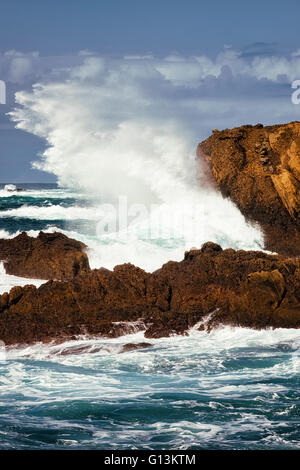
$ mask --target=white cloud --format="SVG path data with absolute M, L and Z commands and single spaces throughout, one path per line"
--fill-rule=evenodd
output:
M 124 59 L 127 60 L 150 60 L 154 58 L 155 57 L 151 54 L 147 54 L 145 55 L 128 55 L 124 56 Z
M 11 61 L 8 74 L 8 81 L 12 82 L 13 83 L 23 83 L 27 76 L 28 77 L 32 72 L 32 61 L 26 57 L 16 57 Z
M 149 70 L 156 71 L 175 85 L 196 88 L 209 77 L 219 78 L 222 74 L 224 67 L 228 68 L 234 77 L 251 78 L 259 80 L 266 79 L 276 82 L 282 81 L 282 76 L 286 75 L 286 80 L 291 82 L 300 77 L 300 56 L 299 49 L 287 56 L 253 54 L 249 56 L 229 46 L 225 46 L 215 58 L 205 55 L 185 56 L 177 54 L 172 54 L 162 58 L 155 57 L 151 54 L 139 55 L 129 55 L 114 61 L 120 65 L 135 64 L 137 70 L 147 66 Z M 46 79 L 50 74 L 55 76 L 64 75 L 67 68 L 83 65 L 81 71 L 75 69 L 73 73 L 88 76 L 100 73 L 101 59 L 95 52 L 86 50 L 79 51 L 77 55 L 64 57 L 41 57 L 37 51 L 26 53 L 14 50 L 10 50 L 0 55 L 0 79 L 15 83 L 33 83 L 37 80 Z
M 4 53 L 5 56 L 10 57 L 39 57 L 39 53 L 38 51 L 34 51 L 26 53 L 20 51 L 14 50 L 9 50 Z
M 77 78 L 82 80 L 98 78 L 104 73 L 105 69 L 105 62 L 103 59 L 95 57 L 87 57 L 84 62 L 83 65 L 70 70 L 70 76 L 73 78 Z

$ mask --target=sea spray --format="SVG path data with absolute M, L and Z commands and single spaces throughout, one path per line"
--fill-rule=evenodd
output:
M 86 193 L 90 199 L 90 207 L 65 209 L 53 206 L 39 209 L 33 207 L 7 211 L 6 216 L 29 216 L 46 220 L 67 219 L 85 219 L 90 221 L 92 241 L 89 245 L 92 267 L 107 266 L 129 261 L 152 271 L 170 259 L 182 259 L 184 251 L 192 246 L 199 247 L 208 240 L 218 243 L 224 248 L 260 249 L 263 245 L 262 235 L 259 229 L 248 224 L 237 208 L 210 187 L 202 170 L 196 172 L 195 157 L 196 142 L 200 135 L 187 117 L 187 104 L 178 99 L 180 85 L 168 80 L 156 69 L 137 67 L 135 62 L 124 67 L 117 62 L 89 58 L 82 66 L 70 70 L 67 80 L 35 85 L 32 92 L 20 92 L 15 96 L 19 106 L 10 114 L 18 128 L 28 131 L 45 139 L 48 145 L 40 161 L 34 163 L 35 167 L 55 174 L 61 185 Z M 119 215 L 120 198 L 126 198 L 129 218 L 125 229 L 119 230 L 121 222 Z M 117 220 L 105 219 L 104 206 L 112 206 L 117 216 Z M 163 92 L 175 94 L 172 106 L 164 106 Z M 154 80 L 158 87 L 154 88 L 149 86 L 149 81 Z

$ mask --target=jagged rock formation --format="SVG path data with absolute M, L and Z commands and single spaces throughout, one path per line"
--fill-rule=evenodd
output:
M 200 160 L 207 162 L 216 183 L 225 197 L 229 197 L 238 207 L 248 220 L 259 223 L 263 230 L 265 237 L 265 249 L 287 255 L 300 256 L 300 122 L 293 123 L 265 127 L 261 124 L 254 126 L 247 125 L 232 129 L 227 129 L 222 131 L 214 130 L 212 136 L 200 144 L 197 149 L 197 154 Z
M 167 262 L 162 268 L 151 274 L 130 264 L 116 266 L 112 272 L 103 268 L 91 272 L 83 244 L 59 234 L 40 234 L 37 239 L 30 238 L 24 233 L 12 240 L 0 240 L 0 259 L 5 261 L 6 272 L 19 276 L 52 280 L 38 288 L 33 286 L 17 287 L 0 296 L 0 339 L 7 344 L 30 343 L 37 341 L 62 340 L 84 334 L 114 337 L 143 330 L 147 339 L 185 333 L 193 326 L 202 329 L 226 324 L 254 328 L 300 328 L 300 122 L 289 124 L 265 127 L 260 124 L 221 131 L 214 130 L 213 135 L 198 146 L 197 155 L 210 169 L 211 179 L 221 190 L 223 195 L 231 198 L 248 220 L 258 223 L 262 227 L 265 237 L 265 248 L 282 254 L 269 255 L 264 252 L 224 250 L 218 245 L 208 242 L 200 250 L 193 249 L 186 253 L 183 262 Z M 125 350 L 135 347 L 129 344 Z
M 50 281 L 37 289 L 33 286 L 15 287 L 10 292 L 0 296 L 0 339 L 7 344 L 36 342 L 68 337 L 72 338 L 79 334 L 102 335 L 109 337 L 114 337 L 145 329 L 145 337 L 154 338 L 176 334 L 185 334 L 189 328 L 202 321 L 206 315 L 211 314 L 208 326 L 210 328 L 221 323 L 255 328 L 278 327 L 300 327 L 300 259 L 293 259 L 278 255 L 268 255 L 262 252 L 225 250 L 213 243 L 207 243 L 199 250 L 186 251 L 184 260 L 180 262 L 169 262 L 160 269 L 151 274 L 130 264 L 117 266 L 111 271 L 104 269 L 95 270 L 85 275 L 80 275 L 67 282 Z
M 4 262 L 4 266 L 7 274 L 34 279 L 43 279 L 47 280 L 51 279 L 64 280 L 70 279 L 79 274 L 87 274 L 90 270 L 88 258 L 84 251 L 87 247 L 82 243 L 71 239 L 60 233 L 45 233 L 41 232 L 37 238 L 30 237 L 24 232 L 13 239 L 0 240 L 0 260 Z

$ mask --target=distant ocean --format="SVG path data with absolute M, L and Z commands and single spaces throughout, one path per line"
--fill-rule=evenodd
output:
M 53 344 L 12 347 L 0 353 L 0 449 L 261 449 L 300 449 L 300 346 L 299 331 L 282 329 L 263 331 L 225 327 L 209 333 L 192 329 L 189 336 L 151 340 L 152 348 L 120 354 L 123 344 L 143 341 L 143 332 L 116 339 L 96 339 L 83 338 L 57 345 Z M 87 244 L 92 268 L 103 266 L 110 268 L 117 264 L 130 261 L 150 271 L 158 268 L 169 259 L 181 260 L 186 248 L 211 240 L 219 243 L 224 247 L 256 248 L 261 241 L 237 219 L 232 220 L 233 208 L 228 231 L 225 224 L 226 216 L 219 226 L 213 216 L 213 210 L 220 206 L 215 199 L 203 198 L 203 230 L 196 239 L 145 240 L 141 229 L 133 240 L 119 240 L 114 234 L 100 238 L 96 228 L 99 220 L 98 204 L 93 195 L 48 184 L 19 184 L 25 191 L 11 192 L 0 184 L 0 238 L 13 237 L 24 230 L 34 237 L 42 230 L 50 232 L 60 231 Z M 14 286 L 29 283 L 40 285 L 42 281 L 23 279 L 6 275 L 2 265 L 0 271 L 0 289 L 2 293 Z M 86 352 L 78 354 L 76 350 L 79 345 L 87 346 Z M 228 234 L 234 232 L 231 240 Z

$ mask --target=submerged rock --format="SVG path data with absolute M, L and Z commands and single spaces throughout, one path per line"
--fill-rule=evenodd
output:
M 259 223 L 265 237 L 265 249 L 287 255 L 300 256 L 300 121 L 287 124 L 263 127 L 261 124 L 254 126 L 249 125 L 221 131 L 214 130 L 212 136 L 198 145 L 197 152 L 198 158 L 207 163 L 211 171 L 212 181 L 217 184 L 224 196 L 230 198 L 238 207 L 248 220 Z
M 21 192 L 26 191 L 25 189 L 21 188 L 19 188 L 13 184 L 7 184 L 6 186 L 5 184 L 4 190 L 8 192 Z
M 141 343 L 128 343 L 123 346 L 121 351 L 119 352 L 123 353 L 132 351 L 142 349 L 148 348 L 152 346 L 152 344 L 150 343 L 143 342 Z
M 223 324 L 255 328 L 282 327 L 300 328 L 300 259 L 294 259 L 279 255 L 270 255 L 255 251 L 236 251 L 232 249 L 222 250 L 217 244 L 209 243 L 198 250 L 194 249 L 186 253 L 183 261 L 179 262 L 170 261 L 160 269 L 151 274 L 130 264 L 116 266 L 113 271 L 102 268 L 74 278 L 66 282 L 50 281 L 37 289 L 33 286 L 12 289 L 11 293 L 0 296 L 0 339 L 7 344 L 30 343 L 37 341 L 72 337 L 79 334 L 100 335 L 107 337 L 115 337 L 139 331 L 145 331 L 145 338 L 155 338 L 177 334 L 187 334 L 188 330 L 200 322 L 208 329 Z M 203 319 L 210 314 L 209 321 L 203 323 Z
M 51 279 L 64 280 L 70 279 L 79 274 L 87 274 L 90 270 L 88 258 L 84 251 L 86 247 L 83 243 L 69 238 L 61 233 L 45 233 L 41 232 L 37 238 L 30 237 L 24 232 L 14 238 L 0 240 L 0 260 L 4 262 L 4 267 L 7 274 L 34 279 L 43 279 L 47 280 Z

